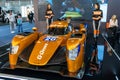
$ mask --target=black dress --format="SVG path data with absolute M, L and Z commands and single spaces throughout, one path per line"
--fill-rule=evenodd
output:
M 94 10 L 93 13 L 92 17 L 96 18 L 101 17 L 101 18 L 97 20 L 93 20 L 93 28 L 94 26 L 96 30 L 99 30 L 100 25 L 100 21 L 103 16 L 103 14 L 102 10 L 98 9 L 96 10 Z
M 48 23 L 49 26 L 51 24 L 53 17 L 54 13 L 53 13 L 52 9 L 47 9 L 46 12 L 45 16 L 48 20 L 47 24 Z

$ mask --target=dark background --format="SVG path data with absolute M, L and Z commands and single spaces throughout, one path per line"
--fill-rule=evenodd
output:
M 82 16 L 80 19 L 88 20 L 92 20 L 93 3 L 94 4 L 97 2 L 101 4 L 101 0 L 39 0 L 38 5 L 38 15 L 39 13 L 38 20 L 41 21 L 45 21 L 45 16 L 44 18 L 45 14 L 45 13 L 47 5 L 49 2 L 53 4 L 51 4 L 52 8 L 52 9 L 54 13 L 55 14 L 54 19 L 55 20 L 59 18 L 63 15 L 65 11 L 70 11 L 69 9 L 71 8 L 75 9 L 71 11 L 73 11 L 79 12 Z M 75 8 L 77 8 L 81 11 L 76 11 Z M 105 0 L 105 2 L 106 4 L 108 0 Z M 64 5 L 65 4 L 67 5 Z
M 35 21 L 35 26 L 39 28 L 37 29 L 42 32 L 45 32 L 46 30 L 46 24 L 44 14 L 45 16 L 46 5 L 48 4 L 42 5 L 44 6 L 40 8 L 39 3 L 38 4 L 39 0 L 35 0 L 34 2 L 35 14 L 36 16 L 35 17 L 36 23 Z M 105 27 L 107 21 L 108 22 L 112 15 L 115 14 L 117 15 L 118 19 L 118 23 L 120 23 L 120 10 L 119 6 L 120 0 L 106 0 L 104 1 L 109 3 L 108 4 L 107 18 L 106 22 L 102 22 L 101 27 L 101 31 L 105 31 Z M 55 5 L 57 5 L 56 8 L 57 9 L 53 11 L 56 11 L 53 13 L 58 14 L 60 13 L 58 12 L 60 8 L 59 4 L 60 5 L 62 1 L 65 1 L 63 0 L 54 0 L 51 2 L 56 3 L 60 3 Z M 91 1 L 94 3 L 95 3 L 100 0 L 88 0 Z M 91 26 L 89 26 L 92 30 L 92 23 Z M 75 22 L 78 23 L 82 21 L 80 21 Z M 85 1 L 87 0 L 83 0 L 81 1 Z M 90 14 L 89 18 L 91 16 Z M 88 21 L 86 20 L 85 20 L 86 22 Z M 89 21 L 92 22 L 92 20 Z M 85 3 L 84 5 L 86 5 Z M 42 13 L 42 17 L 41 15 Z M 58 18 L 57 16 L 56 18 Z M 43 3 L 43 0 L 42 1 Z
M 108 3 L 108 12 L 107 21 L 109 21 L 109 20 L 113 14 L 117 15 L 118 21 L 119 24 L 120 22 L 120 0 L 109 0 Z

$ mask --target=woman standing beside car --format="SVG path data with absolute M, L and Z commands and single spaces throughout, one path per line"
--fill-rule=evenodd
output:
M 47 26 L 47 30 L 48 28 L 48 26 L 52 23 L 54 14 L 51 8 L 51 5 L 49 4 L 47 4 L 47 9 L 45 15 Z
M 96 3 L 94 6 L 95 9 L 94 9 L 92 17 L 93 21 L 93 25 L 94 33 L 94 38 L 98 37 L 99 36 L 99 32 L 101 19 L 103 17 L 103 13 L 101 9 L 100 11 L 100 7 L 99 3 Z

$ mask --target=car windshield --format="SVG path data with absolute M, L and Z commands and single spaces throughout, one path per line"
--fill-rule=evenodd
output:
M 53 27 L 55 28 L 49 28 L 48 30 L 48 34 L 53 35 L 64 35 L 68 33 L 68 29 L 65 27 L 61 28 L 57 27 L 59 28 L 55 27 L 57 28 Z

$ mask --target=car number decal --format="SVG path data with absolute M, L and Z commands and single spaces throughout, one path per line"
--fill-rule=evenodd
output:
M 48 36 L 43 39 L 46 41 L 54 41 L 58 38 L 53 36 L 52 36 Z

